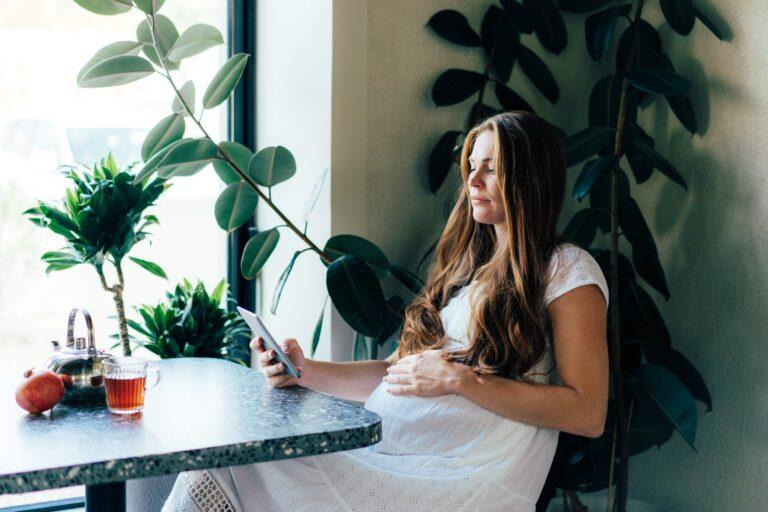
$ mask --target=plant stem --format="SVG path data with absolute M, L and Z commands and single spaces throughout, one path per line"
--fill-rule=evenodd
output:
M 262 191 L 248 174 L 244 171 L 227 155 L 219 151 L 221 158 L 227 162 L 235 171 L 259 196 L 298 237 L 302 240 L 326 263 L 331 263 L 332 259 L 310 239 L 294 224 L 285 215 L 271 200 L 271 188 L 268 196 Z M 198 119 L 196 119 L 192 110 L 183 97 L 179 89 L 176 85 L 166 64 L 164 56 L 161 54 L 157 40 L 155 22 L 155 16 L 147 14 L 147 17 L 150 23 L 154 49 L 165 72 L 165 76 L 188 115 L 196 124 L 206 138 L 215 143 Z
M 617 163 L 611 171 L 611 252 L 610 256 L 611 270 L 611 287 L 610 294 L 613 298 L 610 305 L 611 330 L 610 340 L 613 357 L 614 385 L 614 394 L 616 402 L 616 422 L 615 429 L 619 460 L 619 470 L 615 501 L 617 512 L 625 512 L 628 495 L 629 459 L 627 437 L 627 418 L 625 414 L 624 377 L 621 365 L 620 317 L 618 300 L 619 294 L 618 263 L 619 243 L 618 196 L 618 160 L 623 152 L 623 132 L 626 121 L 627 101 L 629 82 L 625 77 L 622 84 L 613 154 L 617 156 Z M 626 65 L 627 70 L 631 69 L 636 51 L 639 33 L 638 29 L 645 0 L 638 0 L 633 23 L 632 42 L 629 58 Z M 611 461 L 612 468 L 615 462 L 614 457 Z
M 118 278 L 118 283 L 112 286 L 108 285 L 101 266 L 96 266 L 97 273 L 99 277 L 104 290 L 112 293 L 116 308 L 120 338 L 124 356 L 131 356 L 130 339 L 128 333 L 126 317 L 123 296 L 124 284 L 124 277 L 120 263 L 115 263 L 115 266 Z

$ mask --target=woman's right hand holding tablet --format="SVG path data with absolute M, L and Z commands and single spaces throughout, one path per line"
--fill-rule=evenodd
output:
M 262 371 L 271 386 L 279 388 L 294 385 L 301 385 L 301 379 L 297 379 L 286 372 L 283 363 L 278 363 L 275 359 L 275 351 L 266 349 L 262 338 L 258 337 L 251 340 L 250 347 L 258 353 L 259 363 Z M 301 347 L 296 339 L 289 338 L 284 340 L 280 345 L 282 349 L 297 369 L 301 372 L 306 360 Z

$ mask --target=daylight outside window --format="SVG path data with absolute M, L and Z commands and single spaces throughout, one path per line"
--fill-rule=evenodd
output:
M 41 365 L 51 351 L 51 340 L 64 340 L 68 313 L 72 307 L 88 307 L 94 319 L 97 347 L 110 349 L 117 326 L 112 296 L 103 290 L 92 267 L 84 265 L 46 275 L 40 256 L 45 252 L 62 248 L 63 239 L 33 225 L 21 212 L 35 205 L 37 199 L 52 201 L 61 199 L 70 182 L 61 175 L 60 166 L 78 162 L 90 164 L 110 152 L 121 165 L 140 160 L 140 147 L 148 131 L 170 111 L 172 96 L 166 81 L 160 75 L 120 87 L 81 90 L 76 83 L 76 74 L 97 49 L 118 40 L 135 40 L 135 30 L 142 18 L 139 13 L 107 17 L 89 13 L 72 1 L 29 0 L 22 3 L 0 0 L 0 60 L 4 67 L 0 79 L 0 305 L 1 373 L 20 374 L 28 367 Z M 157 216 L 161 225 L 153 226 L 151 240 L 139 243 L 130 255 L 158 262 L 168 274 L 167 282 L 126 261 L 125 300 L 129 319 L 137 317 L 133 305 L 156 303 L 181 278 L 200 279 L 210 288 L 226 275 L 226 234 L 216 224 L 212 209 L 221 187 L 215 173 L 207 171 L 190 178 L 176 180 L 148 212 Z M 169 3 L 164 10 L 181 30 L 196 22 L 216 25 L 223 35 L 227 33 L 226 1 L 187 0 Z M 202 88 L 226 59 L 226 45 L 186 60 L 175 75 L 181 84 L 190 78 Z M 0 495 L 1 506 L 83 495 L 82 486 L 25 495 Z M 205 113 L 205 127 L 214 139 L 223 140 L 226 135 L 226 110 L 223 106 Z M 199 136 L 190 122 L 185 136 Z M 141 357 L 156 357 L 147 351 L 139 349 Z

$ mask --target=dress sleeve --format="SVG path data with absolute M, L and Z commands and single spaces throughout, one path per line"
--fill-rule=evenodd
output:
M 596 284 L 604 295 L 607 310 L 609 298 L 608 286 L 604 275 L 598 263 L 589 252 L 573 244 L 564 244 L 556 249 L 552 257 L 549 270 L 549 279 L 544 300 L 546 306 L 565 293 L 575 288 L 591 284 Z

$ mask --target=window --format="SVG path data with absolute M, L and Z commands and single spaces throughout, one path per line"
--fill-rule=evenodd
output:
M 160 119 L 170 113 L 172 90 L 159 74 L 118 88 L 78 89 L 75 78 L 82 65 L 102 46 L 120 40 L 135 40 L 135 30 L 143 16 L 137 11 L 115 16 L 99 16 L 82 9 L 73 1 L 28 0 L 24 2 L 0 0 L 0 59 L 4 67 L 0 79 L 0 309 L 0 338 L 4 342 L 0 371 L 20 374 L 28 367 L 41 365 L 51 350 L 50 340 L 64 340 L 68 313 L 72 307 L 87 307 L 94 318 L 97 347 L 108 349 L 114 343 L 109 335 L 118 332 L 111 295 L 102 290 L 93 267 L 83 265 L 47 275 L 40 257 L 45 251 L 61 248 L 62 239 L 22 218 L 21 212 L 35 204 L 35 199 L 60 200 L 68 183 L 56 170 L 61 164 L 90 163 L 109 152 L 121 163 L 139 160 L 139 151 L 145 135 Z M 201 279 L 210 287 L 226 275 L 226 238 L 213 217 L 213 206 L 222 186 L 214 173 L 207 170 L 193 177 L 174 180 L 152 210 L 161 223 L 154 227 L 150 243 L 141 241 L 132 255 L 158 262 L 170 276 L 167 282 L 126 261 L 126 301 L 128 317 L 137 317 L 130 306 L 157 302 L 180 278 Z M 223 0 L 168 0 L 161 10 L 182 30 L 194 23 L 214 24 L 227 37 L 227 2 Z M 195 81 L 199 97 L 227 55 L 226 45 L 185 60 L 174 76 L 180 85 L 190 78 Z M 0 506 L 55 499 L 84 494 L 80 487 L 23 495 L 0 495 Z M 206 113 L 203 121 L 212 138 L 226 138 L 226 108 Z M 188 125 L 187 136 L 199 134 Z

